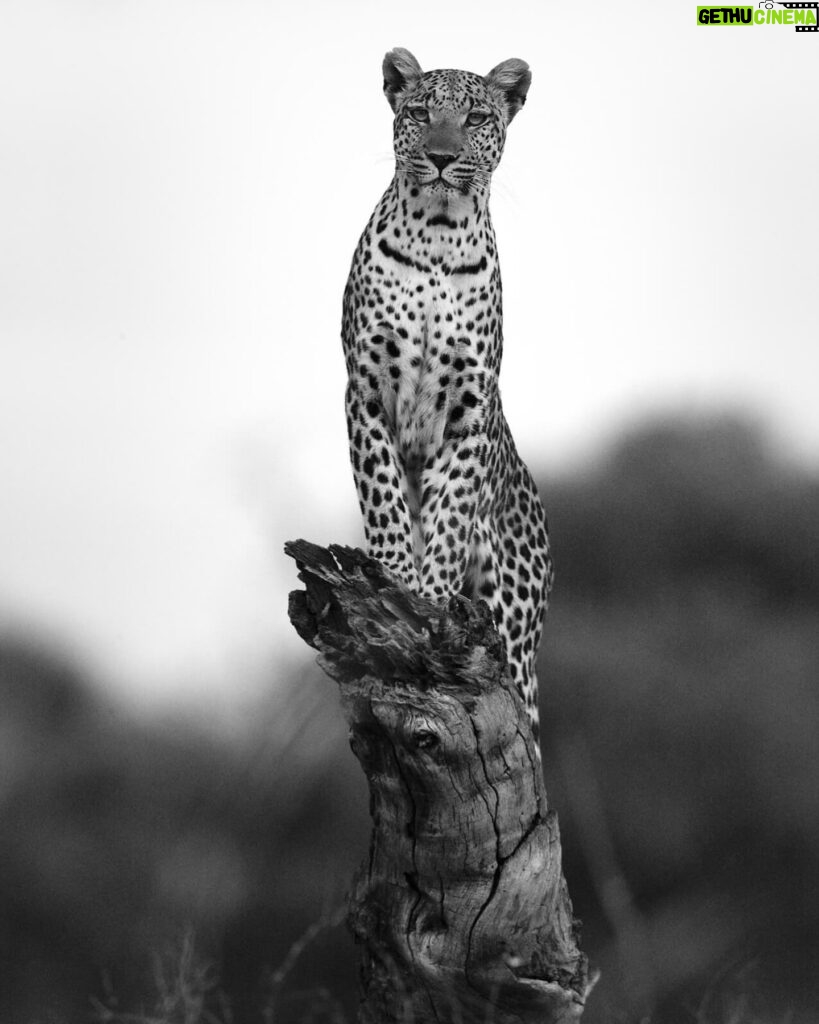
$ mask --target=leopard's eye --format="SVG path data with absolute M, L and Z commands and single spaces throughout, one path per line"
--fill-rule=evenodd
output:
M 466 124 L 470 127 L 479 127 L 486 123 L 489 119 L 490 115 L 486 112 L 477 110 L 469 113 L 466 119 Z
M 408 109 L 409 116 L 418 123 L 429 123 L 429 111 L 425 107 L 416 105 L 409 108 Z

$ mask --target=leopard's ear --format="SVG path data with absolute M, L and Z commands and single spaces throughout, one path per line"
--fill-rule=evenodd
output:
M 413 90 L 422 74 L 421 68 L 417 60 L 406 48 L 395 48 L 386 54 L 383 61 L 383 90 L 394 112 L 402 97 Z
M 499 64 L 489 72 L 485 79 L 488 85 L 501 96 L 505 104 L 507 112 L 507 123 L 510 122 L 524 104 L 531 81 L 531 74 L 528 64 L 524 61 L 516 58 L 512 58 Z

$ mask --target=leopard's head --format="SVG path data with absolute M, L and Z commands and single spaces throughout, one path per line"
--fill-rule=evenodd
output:
M 404 173 L 428 196 L 483 194 L 487 192 L 491 176 L 501 158 L 508 125 L 525 101 L 531 78 L 528 65 L 520 59 L 503 61 L 485 76 L 458 70 L 437 70 L 424 73 L 413 55 L 407 49 L 397 48 L 386 54 L 383 64 L 384 91 L 394 112 L 394 146 L 397 170 Z

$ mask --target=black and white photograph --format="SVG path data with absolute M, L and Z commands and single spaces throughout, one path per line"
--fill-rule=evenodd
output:
M 817 1024 L 819 997 L 819 3 L 763 1 L 750 6 L 494 0 L 0 0 L 0 1024 Z

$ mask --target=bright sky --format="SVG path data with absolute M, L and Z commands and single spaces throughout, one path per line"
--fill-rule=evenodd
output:
M 286 595 L 296 578 L 280 547 L 286 538 L 360 541 L 342 414 L 344 375 L 339 338 L 340 299 L 356 238 L 391 176 L 391 114 L 381 92 L 381 58 L 394 45 L 409 47 L 425 68 L 457 66 L 484 73 L 505 57 L 524 57 L 534 70 L 529 102 L 512 127 L 493 191 L 493 211 L 504 277 L 506 344 L 502 386 L 507 414 L 525 459 L 542 466 L 569 467 L 645 412 L 739 406 L 761 411 L 791 452 L 819 467 L 819 423 L 816 297 L 819 262 L 819 36 L 783 27 L 700 28 L 693 2 L 453 2 L 175 0 L 2 0 L 0 38 L 0 626 L 29 629 L 67 644 L 125 692 L 150 702 L 193 699 L 219 709 L 252 686 L 256 666 L 303 649 L 286 624 Z

